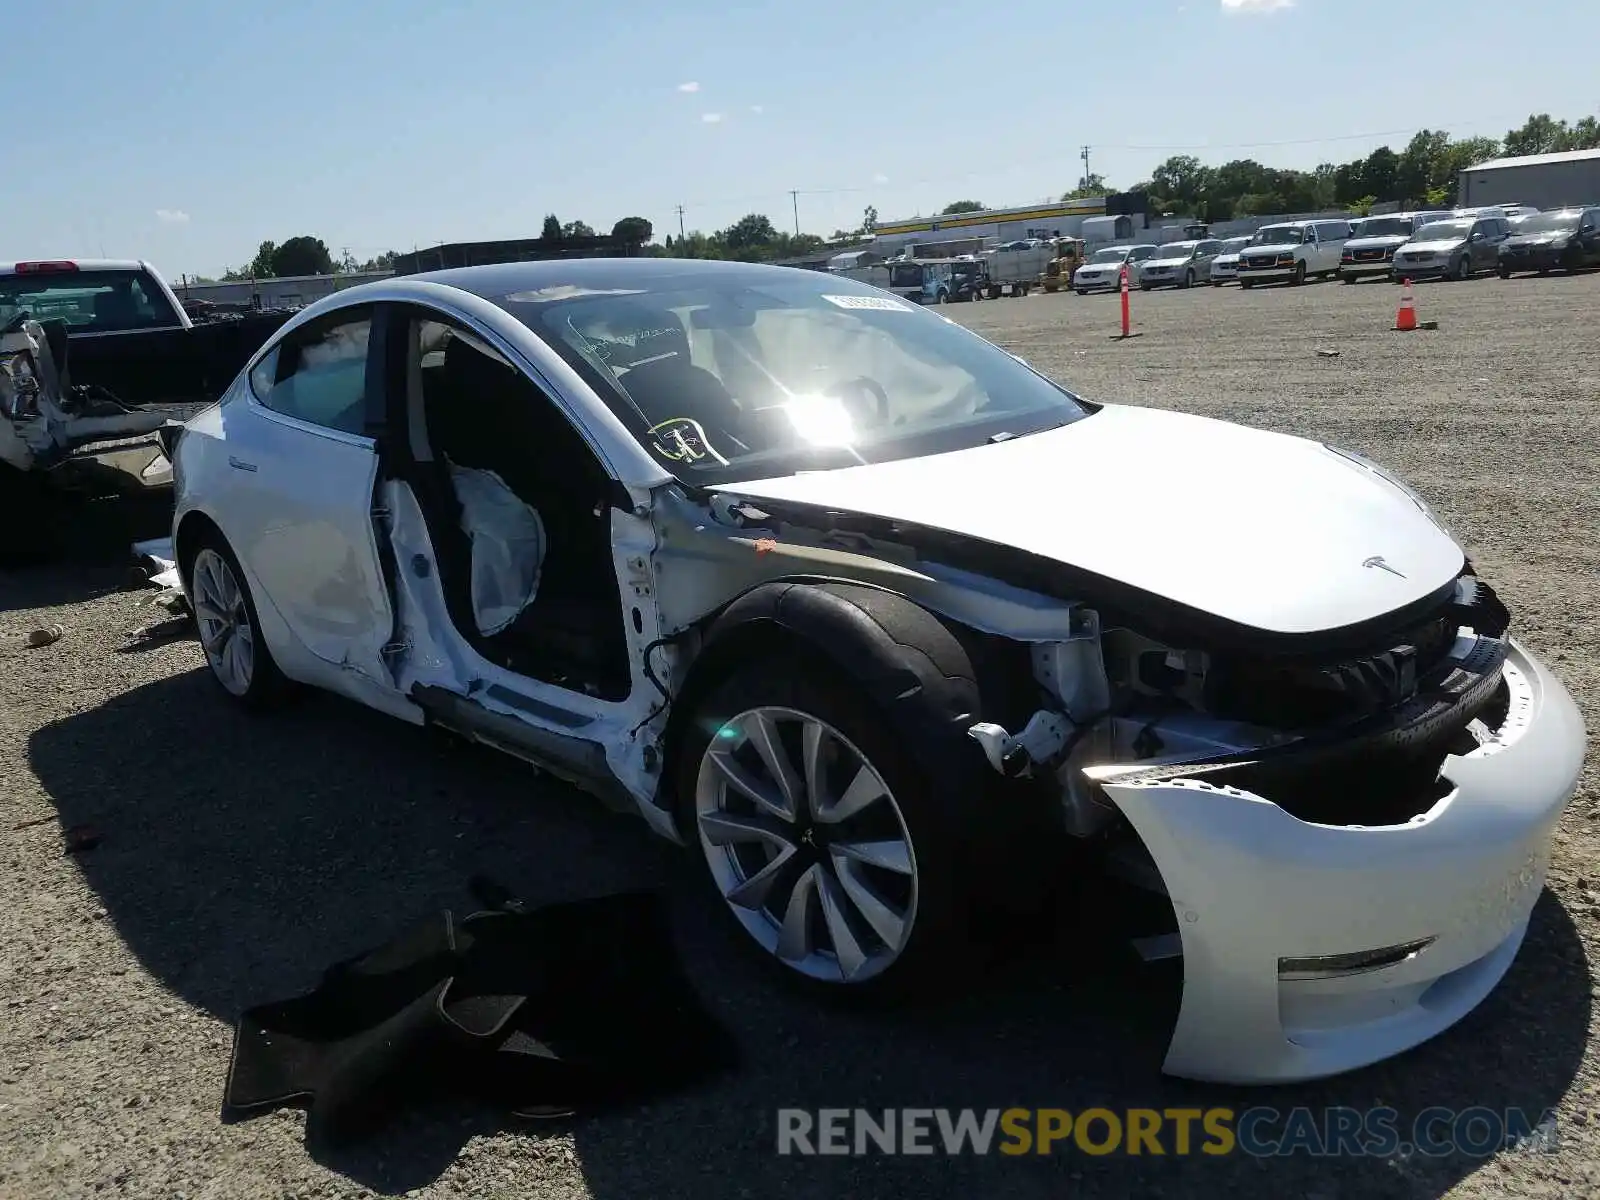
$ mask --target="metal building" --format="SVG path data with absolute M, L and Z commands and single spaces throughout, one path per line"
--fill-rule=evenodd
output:
M 1503 158 L 1478 164 L 1463 170 L 1459 177 L 1459 205 L 1464 208 L 1506 204 L 1528 205 L 1545 210 L 1581 205 L 1600 204 L 1600 148 Z

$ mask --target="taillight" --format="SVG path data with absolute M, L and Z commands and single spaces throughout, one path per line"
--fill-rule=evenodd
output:
M 77 272 L 78 268 L 76 262 L 68 260 L 45 260 L 41 261 L 21 262 L 15 264 L 14 269 L 17 274 L 39 274 Z

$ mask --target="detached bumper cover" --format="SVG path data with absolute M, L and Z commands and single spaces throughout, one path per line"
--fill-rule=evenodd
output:
M 1442 773 L 1454 788 L 1425 813 L 1399 826 L 1354 827 L 1306 824 L 1260 796 L 1195 780 L 1109 784 L 1103 790 L 1133 825 L 1161 872 L 1177 916 L 1184 958 L 1183 1002 L 1163 1070 L 1196 1080 L 1250 1084 L 1314 1079 L 1358 1068 L 1400 1053 L 1440 1033 L 1475 1008 L 1503 977 L 1522 942 L 1548 866 L 1552 833 L 1575 787 L 1585 748 L 1581 716 L 1560 682 L 1514 641 L 1504 671 L 1510 694 L 1509 716 L 1491 741 L 1468 754 L 1446 758 Z

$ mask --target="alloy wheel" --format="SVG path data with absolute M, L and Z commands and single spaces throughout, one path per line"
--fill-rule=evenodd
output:
M 230 694 L 242 697 L 249 691 L 255 672 L 255 635 L 244 599 L 243 590 L 227 560 L 210 547 L 201 550 L 196 557 L 193 569 L 192 590 L 201 642 L 209 664 L 219 682 Z
M 719 729 L 702 755 L 696 783 L 695 811 L 698 836 L 715 884 L 743 927 L 770 955 L 808 978 L 831 983 L 861 983 L 883 972 L 898 959 L 910 940 L 917 912 L 918 874 L 911 840 L 902 812 L 882 776 L 861 751 L 830 723 L 786 707 L 757 707 L 738 714 Z

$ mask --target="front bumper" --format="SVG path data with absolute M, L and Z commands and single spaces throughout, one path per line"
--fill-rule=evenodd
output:
M 1497 269 L 1514 273 L 1523 272 L 1558 270 L 1563 267 L 1563 253 L 1556 251 L 1540 251 L 1531 254 L 1511 255 L 1502 254 L 1497 261 Z
M 1504 670 L 1510 696 L 1508 716 L 1489 742 L 1468 754 L 1447 756 L 1441 772 L 1453 790 L 1406 825 L 1351 827 L 1303 823 L 1264 797 L 1191 779 L 1105 785 L 1104 792 L 1134 826 L 1162 876 L 1177 916 L 1184 962 L 1183 1001 L 1163 1070 L 1195 1080 L 1250 1084 L 1314 1079 L 1358 1068 L 1410 1049 L 1447 1029 L 1478 1005 L 1505 974 L 1522 942 L 1548 866 L 1552 833 L 1575 787 L 1585 749 L 1582 719 L 1566 690 L 1539 662 L 1513 641 Z M 1425 942 L 1423 947 L 1377 969 L 1306 971 L 1302 960 L 1343 956 Z
M 1115 274 L 1102 277 L 1098 276 L 1086 278 L 1075 277 L 1072 286 L 1078 291 L 1111 290 L 1116 290 L 1120 288 L 1120 275 Z M 1137 284 L 1137 279 L 1130 274 L 1130 285 Z
M 1210 280 L 1215 281 L 1230 279 L 1236 279 L 1238 274 L 1238 267 L 1236 263 L 1213 263 L 1210 273 Z
M 1362 278 L 1373 276 L 1386 276 L 1391 273 L 1392 259 L 1382 259 L 1358 260 L 1346 262 L 1342 261 L 1337 272 L 1341 277 Z
M 1391 265 L 1390 273 L 1393 277 L 1417 279 L 1446 275 L 1451 271 L 1452 261 L 1447 259 L 1438 259 L 1425 263 L 1404 262 L 1397 258 Z
M 1270 267 L 1250 267 L 1242 265 L 1238 270 L 1236 276 L 1239 280 L 1270 282 L 1275 281 L 1286 281 L 1292 278 L 1297 264 L 1283 264 Z

